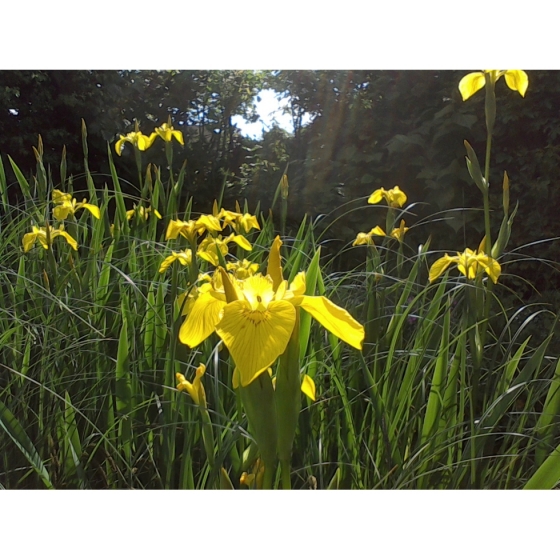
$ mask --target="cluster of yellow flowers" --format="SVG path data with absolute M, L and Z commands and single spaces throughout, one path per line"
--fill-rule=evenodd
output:
M 33 226 L 31 232 L 24 235 L 22 241 L 24 252 L 28 252 L 38 240 L 44 249 L 50 249 L 53 239 L 60 236 L 65 239 L 74 250 L 78 249 L 77 241 L 68 233 L 64 229 L 63 223 L 57 228 L 47 224 L 45 227 L 41 227 Z M 95 205 L 89 204 L 85 198 L 79 203 L 69 194 L 57 189 L 53 190 L 52 199 L 54 204 L 53 213 L 54 218 L 59 221 L 67 219 L 69 215 L 73 215 L 78 211 L 82 209 L 88 210 L 96 219 L 100 219 L 100 209 Z
M 363 232 L 358 233 L 352 245 L 354 246 L 363 245 L 374 245 L 373 237 L 377 236 L 384 237 L 391 237 L 398 240 L 401 244 L 404 240 L 404 235 L 409 228 L 405 226 L 405 221 L 402 219 L 398 228 L 393 228 L 390 233 L 386 233 L 380 226 L 376 226 L 367 233 Z M 399 187 L 395 186 L 394 188 L 388 190 L 381 188 L 374 191 L 368 200 L 368 204 L 376 204 L 381 202 L 384 198 L 389 208 L 400 208 L 406 203 L 407 197 L 405 193 L 401 191 Z
M 214 266 L 218 266 L 220 262 L 229 252 L 228 244 L 233 242 L 243 249 L 248 251 L 252 250 L 252 244 L 240 233 L 247 234 L 253 229 L 260 230 L 260 226 L 256 217 L 248 213 L 242 213 L 236 201 L 236 212 L 223 209 L 218 210 L 215 201 L 212 214 L 201 215 L 198 219 L 185 221 L 179 220 L 171 220 L 168 225 L 166 239 L 176 239 L 180 236 L 184 237 L 189 243 L 191 249 L 179 252 L 174 252 L 162 262 L 159 272 L 164 273 L 174 261 L 178 261 L 185 266 L 189 266 L 192 261 L 193 249 L 198 257 L 208 262 Z M 249 275 L 252 270 L 258 270 L 258 266 L 245 260 L 238 264 L 230 264 L 239 275 Z M 235 231 L 226 237 L 219 234 L 228 225 Z M 199 244 L 199 237 L 205 234 L 209 233 Z
M 122 153 L 124 143 L 130 143 L 141 151 L 144 151 L 150 148 L 155 140 L 158 136 L 166 142 L 171 142 L 174 137 L 181 145 L 184 145 L 184 141 L 182 132 L 175 130 L 171 124 L 171 119 L 169 119 L 168 123 L 164 123 L 162 126 L 158 127 L 148 136 L 141 133 L 138 129 L 125 135 L 119 135 L 120 137 L 115 146 L 116 153 L 120 156 Z

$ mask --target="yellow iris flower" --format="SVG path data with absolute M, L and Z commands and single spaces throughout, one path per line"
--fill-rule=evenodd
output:
M 395 208 L 400 208 L 406 203 L 407 197 L 405 193 L 401 191 L 399 187 L 395 186 L 394 188 L 387 190 L 383 188 L 375 190 L 369 198 L 368 201 L 369 204 L 375 204 L 380 202 L 384 198 L 389 206 Z
M 405 233 L 410 229 L 405 226 L 405 221 L 401 220 L 399 228 L 394 228 L 389 236 L 384 231 L 379 225 L 375 227 L 367 233 L 362 232 L 358 233 L 356 238 L 352 244 L 352 246 L 367 245 L 374 245 L 373 236 L 383 237 L 391 237 L 398 240 L 400 244 L 403 242 Z
M 215 200 L 213 214 L 217 218 L 223 220 L 224 227 L 227 225 L 231 226 L 236 232 L 241 232 L 245 234 L 249 233 L 253 229 L 261 230 L 256 216 L 247 213 L 243 214 L 240 210 L 239 204 L 236 202 L 237 211 L 233 211 L 222 209 L 218 212 L 217 209 L 217 203 Z
M 458 86 L 464 102 L 475 93 L 484 87 L 487 79 L 490 79 L 494 84 L 502 76 L 504 76 L 506 83 L 511 90 L 518 91 L 523 98 L 529 83 L 527 74 L 521 70 L 486 70 L 483 72 L 478 72 L 470 73 L 463 77 Z
M 400 244 L 404 241 L 404 237 L 405 233 L 410 229 L 407 227 L 405 227 L 405 221 L 403 220 L 402 219 L 398 228 L 394 228 L 391 233 L 390 236 L 391 237 L 398 240 Z
M 244 259 L 241 261 L 227 263 L 226 268 L 227 272 L 232 272 L 237 279 L 243 280 L 257 273 L 259 269 L 259 264 L 255 263 L 252 263 L 246 259 Z
M 470 279 L 475 279 L 482 270 L 486 272 L 493 282 L 496 284 L 501 273 L 501 267 L 497 261 L 482 251 L 483 243 L 481 243 L 481 247 L 476 252 L 468 248 L 463 253 L 459 253 L 455 256 L 451 257 L 446 253 L 443 257 L 434 262 L 429 271 L 429 281 L 432 282 L 442 275 L 450 265 L 456 264 L 459 271 L 465 276 Z
M 134 131 L 127 134 L 126 136 L 120 135 L 120 139 L 116 142 L 115 146 L 115 150 L 118 156 L 122 155 L 122 151 L 124 143 L 126 142 L 130 143 L 137 148 L 142 151 L 149 149 L 158 135 L 154 131 L 149 137 L 145 135 L 138 131 Z
M 100 210 L 96 205 L 88 204 L 85 197 L 81 203 L 77 203 L 76 199 L 71 197 L 73 196 L 64 192 L 54 188 L 52 196 L 53 201 L 56 206 L 53 209 L 53 215 L 58 220 L 66 220 L 69 214 L 75 215 L 75 212 L 83 208 L 87 209 L 96 219 L 100 219 Z
M 174 130 L 173 126 L 169 123 L 165 123 L 160 127 L 155 128 L 155 134 L 162 138 L 165 142 L 171 142 L 174 137 L 180 144 L 184 146 L 184 141 L 182 132 Z
M 137 206 L 135 205 L 133 209 L 126 212 L 126 216 L 127 220 L 131 220 L 134 217 L 135 213 L 143 220 L 146 221 L 148 218 L 149 213 L 153 211 L 155 216 L 159 219 L 163 218 L 162 217 L 158 210 L 150 207 L 145 208 L 145 207 L 141 205 Z
M 192 252 L 189 248 L 186 251 L 178 252 L 173 251 L 171 256 L 167 257 L 162 263 L 159 270 L 159 274 L 165 272 L 171 265 L 171 264 L 177 260 L 184 266 L 189 266 L 192 261 Z
M 194 382 L 190 383 L 181 373 L 176 373 L 176 378 L 178 382 L 177 389 L 180 391 L 187 391 L 195 403 L 196 404 L 205 408 L 206 406 L 206 396 L 203 384 L 202 383 L 202 378 L 205 372 L 205 365 L 201 363 L 196 370 Z
M 241 385 L 245 387 L 270 367 L 286 349 L 296 322 L 296 308 L 301 308 L 309 313 L 334 335 L 361 351 L 364 338 L 364 328 L 345 310 L 339 307 L 323 296 L 306 296 L 305 272 L 300 272 L 289 287 L 283 278 L 280 257 L 281 240 L 278 236 L 273 243 L 270 253 L 267 275 L 257 274 L 241 281 L 237 280 L 222 269 L 217 269 L 215 275 L 221 274 L 225 292 L 213 290 L 199 296 L 180 330 L 179 337 L 181 342 L 191 347 L 197 346 L 215 331 L 227 347 L 239 371 Z
M 217 217 L 210 215 L 202 215 L 196 220 L 190 220 L 186 221 L 178 220 L 170 220 L 166 233 L 165 239 L 177 239 L 179 235 L 185 237 L 192 245 L 196 244 L 197 237 L 207 231 L 214 233 L 220 232 L 222 228 Z
M 77 241 L 67 233 L 62 225 L 57 229 L 49 225 L 46 227 L 40 227 L 32 226 L 32 232 L 25 234 L 22 241 L 24 252 L 28 252 L 37 240 L 42 245 L 44 249 L 49 249 L 49 244 L 48 239 L 49 237 L 51 243 L 54 238 L 58 236 L 62 236 L 74 250 L 78 249 Z M 48 238 L 47 236 L 47 227 L 48 228 Z
M 221 263 L 217 252 L 220 252 L 222 257 L 225 257 L 229 251 L 227 243 L 234 242 L 243 249 L 248 251 L 252 250 L 252 246 L 246 238 L 240 235 L 232 234 L 224 239 L 222 236 L 214 237 L 206 237 L 200 244 L 196 255 L 210 263 L 214 266 L 217 266 Z
M 374 245 L 373 236 L 385 236 L 385 232 L 383 230 L 380 226 L 377 226 L 371 230 L 367 233 L 362 232 L 358 233 L 356 238 L 351 246 L 366 245 Z

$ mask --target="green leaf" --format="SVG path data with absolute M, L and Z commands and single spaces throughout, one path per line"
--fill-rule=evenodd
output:
M 35 447 L 18 421 L 7 407 L 0 400 L 0 426 L 12 440 L 20 450 L 40 477 L 46 487 L 52 489 L 53 487 L 48 472 Z

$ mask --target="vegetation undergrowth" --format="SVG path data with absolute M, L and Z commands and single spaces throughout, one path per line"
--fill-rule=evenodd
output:
M 430 251 L 429 221 L 412 225 L 415 204 L 400 187 L 376 189 L 366 202 L 386 206 L 386 220 L 360 233 L 336 255 L 327 254 L 329 224 L 304 218 L 295 232 L 286 225 L 290 197 L 287 173 L 277 186 L 272 212 L 266 214 L 239 202 L 234 210 L 222 208 L 223 192 L 208 214 L 194 215 L 184 165 L 174 171 L 173 142 L 184 142 L 170 121 L 146 136 L 137 127 L 108 149 L 111 181 L 97 186 L 88 168 L 87 130 L 83 124 L 84 177 L 67 177 L 65 153 L 56 173 L 44 166 L 41 138 L 35 151 L 37 171 L 29 180 L 8 156 L 17 184 L 7 184 L 4 163 L 0 158 L 1 229 L 0 296 L 0 485 L 5 488 L 133 488 L 222 489 L 287 488 L 340 489 L 553 488 L 560 478 L 560 446 L 557 441 L 560 406 L 560 361 L 550 350 L 557 323 L 556 310 L 532 309 L 521 302 L 505 307 L 511 296 L 500 282 L 518 251 L 506 251 L 518 207 L 510 209 L 508 176 L 504 172 L 501 220 L 494 225 L 488 194 L 493 128 L 496 117 L 496 84 L 503 75 L 509 88 L 524 95 L 529 80 L 523 71 L 488 71 L 466 75 L 459 87 L 464 100 L 484 88 L 487 143 L 483 169 L 472 147 L 465 141 L 469 174 L 482 195 L 485 233 L 477 248 L 454 248 L 443 255 Z M 124 195 L 112 149 L 120 156 L 133 153 L 138 173 L 138 196 Z M 350 270 L 336 270 L 339 257 L 350 251 L 363 255 L 362 264 Z M 164 170 L 144 161 L 163 142 L 168 167 Z M 406 243 L 410 227 L 425 232 L 425 242 L 417 248 Z M 539 336 L 534 335 L 536 321 L 546 325 Z

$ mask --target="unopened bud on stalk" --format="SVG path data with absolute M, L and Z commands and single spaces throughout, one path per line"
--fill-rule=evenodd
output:
M 284 174 L 281 179 L 280 186 L 281 195 L 283 199 L 287 199 L 288 197 L 288 192 L 289 188 L 287 175 L 285 174 Z
M 507 174 L 508 173 L 504 171 L 503 188 L 503 207 L 505 216 L 507 217 L 509 213 L 509 179 Z

